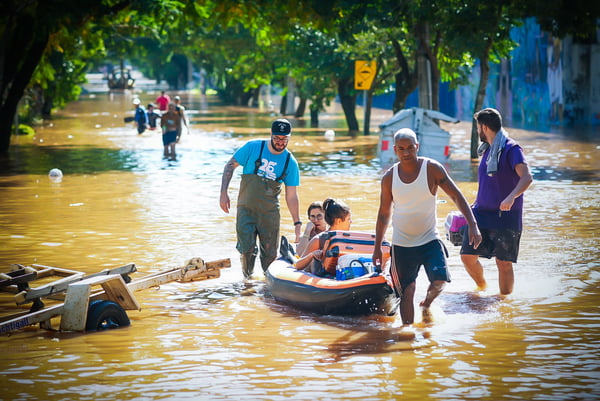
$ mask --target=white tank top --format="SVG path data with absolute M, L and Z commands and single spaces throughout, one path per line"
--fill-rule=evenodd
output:
M 392 244 L 401 246 L 412 247 L 423 245 L 435 239 L 440 239 L 436 226 L 437 214 L 436 196 L 432 195 L 429 188 L 427 172 L 428 158 L 423 158 L 417 178 L 409 184 L 403 182 L 398 175 L 398 164 L 394 164 L 393 171 L 392 189 L 393 201 L 393 214 L 392 218 L 393 232 Z

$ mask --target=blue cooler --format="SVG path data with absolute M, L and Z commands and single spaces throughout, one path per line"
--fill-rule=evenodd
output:
M 357 255 L 345 255 L 339 258 L 338 266 L 336 268 L 336 280 L 345 280 L 357 278 L 369 273 L 372 268 L 372 262 L 371 258 Z

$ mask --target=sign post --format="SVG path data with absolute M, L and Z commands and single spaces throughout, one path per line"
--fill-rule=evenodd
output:
M 369 123 L 367 115 L 367 91 L 371 89 L 372 84 L 376 75 L 376 61 L 356 60 L 355 63 L 355 90 L 364 90 L 363 94 L 364 122 L 364 135 L 368 135 L 369 127 L 368 128 Z
M 371 87 L 376 74 L 376 61 L 355 60 L 355 89 L 360 90 L 369 90 Z

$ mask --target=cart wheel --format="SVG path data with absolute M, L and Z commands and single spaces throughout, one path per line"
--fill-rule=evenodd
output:
M 86 331 L 91 331 L 111 329 L 130 325 L 130 321 L 124 309 L 118 304 L 112 301 L 104 300 L 95 300 L 90 303 L 88 310 L 86 325 Z

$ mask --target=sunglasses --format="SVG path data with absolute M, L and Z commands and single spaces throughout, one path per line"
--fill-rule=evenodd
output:
M 324 216 L 323 214 L 312 215 L 312 214 L 308 217 L 311 219 L 322 220 Z
M 288 136 L 282 136 L 272 135 L 272 139 L 276 142 L 286 142 L 290 139 L 289 138 Z

